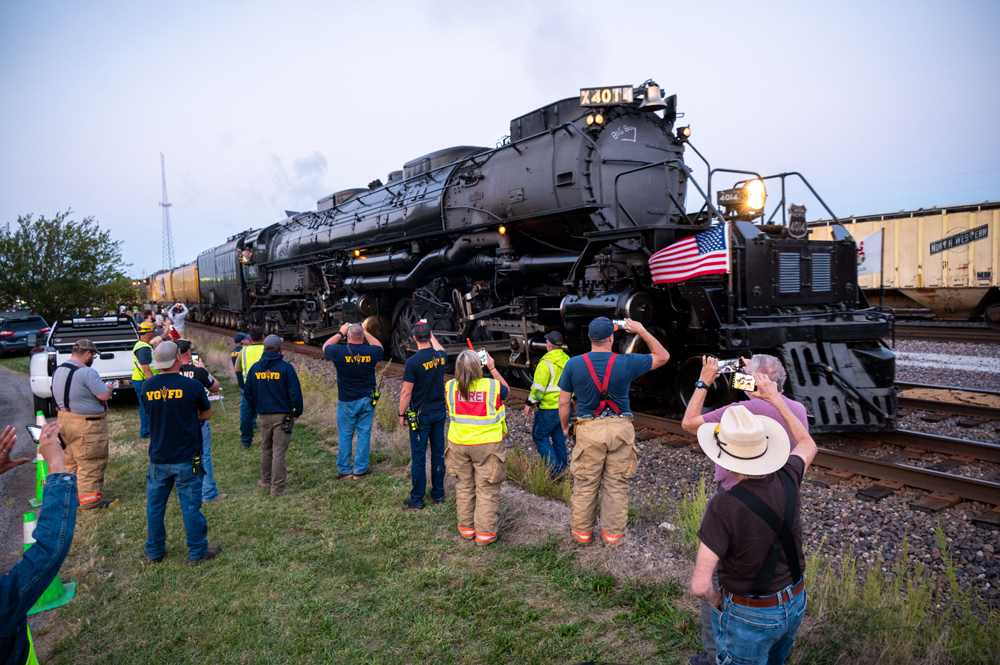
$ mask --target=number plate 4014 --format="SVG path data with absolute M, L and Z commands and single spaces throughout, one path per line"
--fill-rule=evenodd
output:
M 620 86 L 613 87 L 586 89 L 581 89 L 580 94 L 580 102 L 581 106 L 606 106 L 610 105 L 632 103 L 633 101 L 633 90 L 632 86 Z

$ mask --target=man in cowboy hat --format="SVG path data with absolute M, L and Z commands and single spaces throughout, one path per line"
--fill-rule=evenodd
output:
M 772 405 L 784 421 L 797 445 L 792 453 L 786 429 L 773 418 L 755 415 L 738 404 L 723 413 L 720 424 L 704 423 L 698 430 L 699 444 L 712 461 L 733 473 L 738 482 L 732 489 L 717 494 L 710 500 L 697 535 L 701 541 L 691 582 L 692 592 L 712 606 L 712 624 L 718 661 L 781 663 L 787 657 L 805 612 L 806 596 L 803 577 L 805 563 L 802 547 L 799 486 L 818 449 L 805 426 L 792 413 L 774 382 L 762 373 L 753 374 L 757 387 L 756 396 Z M 717 564 L 721 591 L 711 581 Z
M 791 432 L 780 413 L 768 402 L 759 398 L 756 392 L 745 392 L 749 400 L 727 405 L 704 414 L 703 407 L 709 392 L 719 375 L 719 360 L 711 356 L 703 356 L 703 367 L 683 417 L 682 426 L 687 432 L 697 436 L 699 428 L 706 423 L 719 424 L 724 413 L 729 409 L 738 405 L 746 408 L 751 414 L 771 418 L 783 426 L 790 438 Z M 765 354 L 754 354 L 751 360 L 745 365 L 744 372 L 749 374 L 762 373 L 775 383 L 780 393 L 786 383 L 786 372 L 782 363 L 777 357 Z M 705 653 L 693 656 L 690 661 L 691 665 L 705 665 L 715 662 L 716 652 L 712 629 L 712 612 L 710 604 L 702 602 L 701 607 L 701 619 L 702 641 Z M 719 484 L 717 491 L 729 490 L 737 484 L 737 478 L 723 466 L 716 464 L 714 479 Z M 782 397 L 789 410 L 804 426 L 808 427 L 808 416 L 804 405 L 787 397 Z M 794 440 L 790 445 L 794 450 Z

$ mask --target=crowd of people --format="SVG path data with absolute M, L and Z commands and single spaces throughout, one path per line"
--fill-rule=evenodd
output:
M 691 663 L 781 663 L 787 657 L 806 609 L 799 486 L 816 453 L 804 406 L 783 396 L 784 368 L 776 357 L 756 354 L 746 367 L 758 386 L 746 400 L 703 414 L 706 394 L 720 374 L 718 360 L 707 356 L 682 422 L 715 465 L 717 488 L 707 505 L 698 534 L 700 542 L 690 590 L 702 600 L 702 637 L 705 653 L 691 657 Z M 616 354 L 613 342 L 619 324 L 601 316 L 589 323 L 590 352 L 569 358 L 559 331 L 545 335 L 547 349 L 537 365 L 524 413 L 535 417 L 531 435 L 539 455 L 552 477 L 572 477 L 570 536 L 583 546 L 598 541 L 615 548 L 625 540 L 630 482 L 639 467 L 629 395 L 633 380 L 669 362 L 669 352 L 641 323 L 626 319 L 621 327 L 640 338 L 650 353 Z M 510 388 L 487 351 L 462 350 L 454 359 L 454 379 L 444 380 L 448 354 L 425 321 L 411 330 L 418 351 L 406 360 L 398 406 L 399 423 L 410 431 L 411 489 L 402 506 L 408 510 L 424 510 L 427 499 L 427 456 L 430 452 L 430 501 L 445 503 L 445 473 L 454 477 L 458 534 L 482 547 L 497 541 L 501 483 L 506 479 L 506 399 Z M 189 563 L 196 566 L 221 554 L 221 547 L 210 545 L 202 503 L 227 499 L 216 486 L 211 458 L 211 396 L 220 385 L 200 361 L 192 362 L 189 340 L 158 338 L 156 314 L 146 313 L 134 351 L 133 384 L 140 401 L 140 437 L 149 439 L 146 558 L 160 564 L 166 555 L 165 509 L 170 493 L 176 487 L 186 533 Z M 104 496 L 103 477 L 108 457 L 106 410 L 112 391 L 89 366 L 97 350 L 89 340 L 80 340 L 52 378 L 59 413 L 57 422 L 43 429 L 42 455 L 52 459 L 38 531 L 54 538 L 2 579 L 4 608 L 13 601 L 12 630 L 0 632 L 0 656 L 22 653 L 23 616 L 19 614 L 38 585 L 18 588 L 18 580 L 43 566 L 56 572 L 69 545 L 53 534 L 71 534 L 77 501 L 60 515 L 51 506 L 75 491 L 81 510 L 113 507 L 119 500 Z M 235 335 L 231 358 L 241 392 L 240 429 L 242 449 L 249 449 L 259 428 L 261 444 L 259 485 L 276 498 L 288 494 L 286 459 L 295 420 L 303 414 L 303 398 L 296 370 L 281 356 L 282 339 L 257 327 Z M 381 343 L 360 324 L 346 324 L 322 346 L 324 355 L 336 368 L 338 444 L 336 480 L 358 480 L 372 473 L 370 453 L 374 414 L 382 391 L 375 368 L 384 355 Z M 0 473 L 12 467 L 9 457 L 11 433 L 0 436 Z M 183 311 L 172 308 L 173 330 L 183 334 Z M 61 431 L 66 451 L 47 440 Z

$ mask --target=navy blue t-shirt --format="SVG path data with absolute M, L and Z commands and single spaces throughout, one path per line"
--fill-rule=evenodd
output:
M 208 411 L 211 407 L 205 388 L 202 383 L 177 373 L 161 373 L 143 383 L 141 398 L 149 420 L 150 439 L 149 450 L 150 461 L 159 464 L 190 463 L 195 456 L 202 454 L 202 422 L 198 417 L 198 411 Z
M 403 381 L 413 383 L 409 408 L 428 414 L 442 412 L 447 410 L 444 389 L 444 367 L 447 362 L 447 354 L 443 351 L 438 351 L 431 348 L 426 348 L 420 350 L 406 361 L 404 370 Z
M 369 397 L 370 392 L 376 388 L 376 382 L 375 371 L 377 364 L 383 357 L 383 349 L 379 346 L 364 344 L 336 344 L 325 347 L 325 358 L 333 362 L 337 371 L 338 399 L 342 401 L 351 401 Z
M 600 392 L 591 376 L 583 356 L 575 356 L 566 363 L 558 384 L 559 388 L 567 392 L 575 393 L 577 401 L 577 414 L 583 417 L 590 417 L 600 404 Z M 608 394 L 619 408 L 620 413 L 631 415 L 629 399 L 629 388 L 632 380 L 652 370 L 652 356 L 647 354 L 620 354 L 616 356 L 608 386 Z M 589 355 L 598 379 L 603 383 L 604 373 L 611 355 L 610 352 L 590 352 Z

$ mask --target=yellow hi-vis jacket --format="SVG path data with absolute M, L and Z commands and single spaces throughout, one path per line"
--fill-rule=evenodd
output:
M 450 424 L 448 437 L 450 442 L 459 445 L 476 445 L 500 442 L 507 431 L 505 416 L 505 407 L 500 398 L 501 384 L 492 378 L 482 377 L 471 384 L 469 391 L 469 400 L 464 399 L 459 391 L 457 380 L 451 379 L 445 386 L 446 399 Z
M 252 344 L 245 347 L 240 351 L 241 357 L 241 368 L 244 381 L 246 381 L 251 367 L 260 360 L 263 354 L 264 350 L 263 344 Z
M 132 381 L 141 381 L 147 378 L 134 352 L 141 348 L 149 348 L 151 353 L 155 350 L 149 343 L 140 340 L 136 342 L 133 348 L 133 366 Z M 157 375 L 160 372 L 152 366 L 152 363 L 149 364 L 153 376 Z
M 528 404 L 537 404 L 540 410 L 553 410 L 559 407 L 559 394 L 560 390 L 557 384 L 569 356 L 561 349 L 554 349 L 543 356 L 536 367 L 528 399 Z

